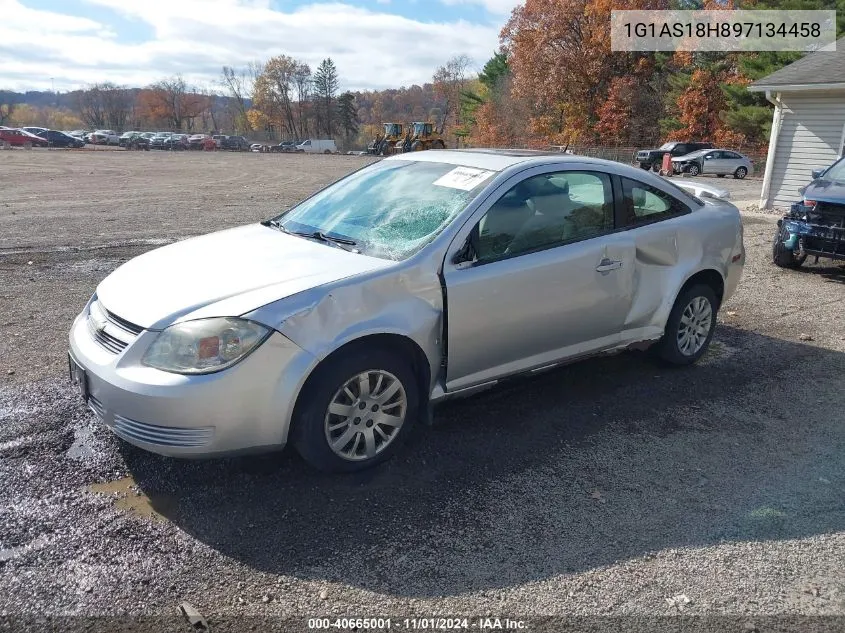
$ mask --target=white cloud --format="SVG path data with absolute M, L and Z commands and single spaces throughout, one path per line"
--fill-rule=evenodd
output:
M 470 4 L 480 5 L 491 13 L 499 15 L 509 15 L 516 6 L 523 4 L 525 0 L 441 0 L 442 3 L 447 5 Z
M 24 7 L 19 0 L 5 0 L 4 19 L 0 21 L 0 57 L 5 58 L 0 70 L 0 88 L 23 89 L 49 88 L 53 77 L 57 89 L 67 90 L 98 81 L 112 81 L 119 84 L 144 85 L 180 72 L 191 83 L 209 86 L 217 82 L 222 65 L 238 66 L 279 54 L 288 54 L 315 66 L 325 57 L 332 57 L 338 67 L 343 90 L 394 87 L 429 81 L 434 69 L 452 55 L 466 53 L 481 66 L 497 46 L 499 25 L 482 25 L 461 21 L 438 23 L 421 22 L 382 11 L 373 11 L 341 3 L 317 3 L 286 12 L 271 10 L 270 0 L 84 0 L 102 13 L 102 22 Z M 147 41 L 139 42 L 121 41 L 107 21 L 113 11 L 153 33 Z

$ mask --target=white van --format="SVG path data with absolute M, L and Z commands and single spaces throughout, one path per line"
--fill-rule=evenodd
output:
M 296 146 L 296 152 L 321 153 L 328 154 L 337 152 L 337 148 L 334 140 L 315 140 L 309 139 Z

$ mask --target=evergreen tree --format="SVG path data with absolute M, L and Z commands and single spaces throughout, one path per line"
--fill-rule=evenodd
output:
M 340 125 L 347 140 L 352 135 L 358 133 L 358 113 L 354 94 L 348 91 L 342 94 L 338 99 L 338 106 L 337 108 Z
M 314 75 L 313 82 L 315 97 L 318 103 L 318 108 L 323 129 L 328 136 L 332 136 L 334 129 L 334 103 L 339 84 L 338 73 L 335 64 L 331 58 L 327 58 L 322 61 Z

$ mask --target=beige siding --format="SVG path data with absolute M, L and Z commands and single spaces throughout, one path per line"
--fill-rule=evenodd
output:
M 782 125 L 776 149 L 770 189 L 774 206 L 785 207 L 796 201 L 799 189 L 810 181 L 812 168 L 827 166 L 837 159 L 842 151 L 841 143 L 845 118 L 845 91 L 811 92 L 781 93 L 784 105 Z

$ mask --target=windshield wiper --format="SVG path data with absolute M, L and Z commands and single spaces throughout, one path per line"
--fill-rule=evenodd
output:
M 312 232 L 302 231 L 304 232 L 287 231 L 292 234 L 321 241 L 321 242 L 333 244 L 350 252 L 358 252 L 356 248 L 353 248 L 358 245 L 356 241 L 346 238 L 336 237 L 328 235 L 321 231 L 317 230 Z
M 288 234 L 317 240 L 322 242 L 336 245 L 350 252 L 359 252 L 353 247 L 357 246 L 357 242 L 353 240 L 346 238 L 331 236 L 321 231 L 292 231 L 283 226 L 279 220 L 267 220 L 260 223 L 263 225 L 278 229 Z M 352 247 L 354 248 L 347 248 L 347 246 Z

